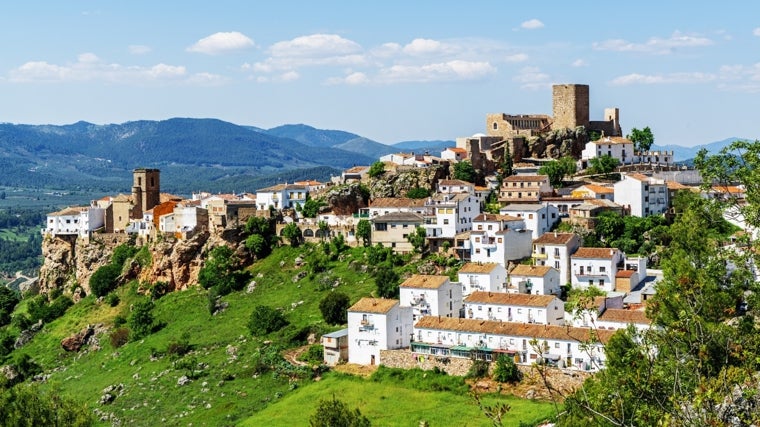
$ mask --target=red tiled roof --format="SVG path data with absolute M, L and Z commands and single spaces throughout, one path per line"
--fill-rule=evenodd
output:
M 548 232 L 541 235 L 541 236 L 534 240 L 534 244 L 545 244 L 560 245 L 558 244 L 566 245 L 575 237 L 575 233 L 564 233 Z
M 362 298 L 347 310 L 351 312 L 358 312 L 377 313 L 382 314 L 386 313 L 399 303 L 399 300 L 394 299 L 374 298 Z
M 491 272 L 501 264 L 495 263 L 468 263 L 463 265 L 459 272 L 459 273 L 480 274 L 486 274 Z
M 477 291 L 470 294 L 464 301 L 466 303 L 477 303 L 503 305 L 527 306 L 534 307 L 546 307 L 558 297 L 551 295 L 544 295 L 524 294 L 514 293 L 492 292 Z
M 605 259 L 611 259 L 618 251 L 618 249 L 612 248 L 603 248 L 581 247 L 571 256 L 574 258 L 582 258 Z
M 599 321 L 604 321 L 625 323 L 646 324 L 651 324 L 651 320 L 646 317 L 645 311 L 641 310 L 615 309 L 606 309 L 598 318 Z
M 438 275 L 413 275 L 400 284 L 400 287 L 413 288 L 436 289 L 440 288 L 445 283 L 450 280 L 448 276 Z
M 511 275 L 516 276 L 544 277 L 553 267 L 547 266 L 526 265 L 522 264 L 518 264 L 518 265 L 514 267 L 510 273 Z

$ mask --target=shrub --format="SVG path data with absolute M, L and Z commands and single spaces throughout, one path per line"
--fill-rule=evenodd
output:
M 86 427 L 96 425 L 93 416 L 89 409 L 84 405 L 64 397 L 52 391 L 40 389 L 38 385 L 32 384 L 30 385 L 20 385 L 4 391 L 0 395 L 0 417 L 2 425 L 13 426 L 59 426 Z
M 120 299 L 118 295 L 116 293 L 112 292 L 106 296 L 105 301 L 110 307 L 115 307 L 120 303 Z
M 335 325 L 345 324 L 347 321 L 347 310 L 349 307 L 350 300 L 348 296 L 341 292 L 330 292 L 320 301 L 319 308 L 323 318 L 328 324 Z
M 114 327 L 120 327 L 126 324 L 127 323 L 127 319 L 122 315 L 119 315 L 115 316 L 113 321 L 114 325 Z
M 275 331 L 279 330 L 288 325 L 288 322 L 280 311 L 264 305 L 258 305 L 252 312 L 248 323 L 248 327 L 252 335 L 257 336 L 265 335 Z
M 132 338 L 136 340 L 144 337 L 148 335 L 153 331 L 154 325 L 154 320 L 152 310 L 155 304 L 149 299 L 145 299 L 135 303 L 131 312 L 128 318 L 127 323 L 132 332 Z
M 118 348 L 126 344 L 129 340 L 129 328 L 120 327 L 112 331 L 110 335 L 110 343 L 113 348 Z
M 134 256 L 135 260 L 142 268 L 146 268 L 152 264 L 152 256 L 147 246 L 142 246 L 139 250 Z
M 189 342 L 189 334 L 183 334 L 179 340 L 174 340 L 170 342 L 167 346 L 166 354 L 170 356 L 170 357 L 183 356 L 188 353 L 192 350 L 192 346 Z
M 312 427 L 328 427 L 335 426 L 358 427 L 369 427 L 372 423 L 364 416 L 363 416 L 358 408 L 350 409 L 345 403 L 338 399 L 333 395 L 332 399 L 323 399 L 319 401 L 317 408 L 310 418 L 309 425 Z
M 307 351 L 303 352 L 298 356 L 297 360 L 308 363 L 314 365 L 318 365 L 324 363 L 324 349 L 322 345 L 316 344 L 310 346 Z
M 90 288 L 93 294 L 98 297 L 103 297 L 116 288 L 117 284 L 117 280 L 121 273 L 121 266 L 114 264 L 109 264 L 100 267 L 93 274 L 90 279 Z
M 169 287 L 168 283 L 164 282 L 156 282 L 150 289 L 151 299 L 155 300 L 159 299 L 163 296 L 169 291 Z
M 497 358 L 493 374 L 493 380 L 500 382 L 516 382 L 520 380 L 520 372 L 513 359 L 514 358 L 502 354 Z
M 468 378 L 483 378 L 488 376 L 488 372 L 489 366 L 488 362 L 478 359 L 473 359 L 472 364 L 465 377 Z
M 134 256 L 138 252 L 138 248 L 128 244 L 123 244 L 116 247 L 113 252 L 111 259 L 111 263 L 118 266 L 120 268 L 125 264 L 126 260 Z

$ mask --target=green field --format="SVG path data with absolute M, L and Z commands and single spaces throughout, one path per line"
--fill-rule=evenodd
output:
M 357 408 L 371 421 L 373 426 L 418 426 L 420 421 L 427 421 L 429 426 L 487 427 L 493 425 L 468 395 L 446 391 L 442 392 L 420 391 L 399 385 L 376 382 L 358 377 L 336 374 L 297 390 L 285 397 L 277 404 L 269 406 L 240 424 L 241 427 L 270 426 L 306 426 L 319 400 L 334 396 L 353 408 Z M 510 404 L 511 409 L 504 421 L 504 426 L 535 425 L 550 418 L 554 413 L 554 405 L 544 402 L 537 402 L 511 397 L 497 398 Z M 487 395 L 483 400 L 485 404 L 493 404 L 497 397 Z

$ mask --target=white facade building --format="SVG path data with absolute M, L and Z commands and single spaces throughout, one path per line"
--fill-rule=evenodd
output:
M 106 209 L 99 207 L 93 204 L 93 206 L 85 207 L 70 207 L 47 215 L 46 227 L 42 232 L 52 236 L 59 235 L 76 235 L 82 237 L 88 237 L 90 233 L 105 225 L 105 213 Z
M 517 217 L 523 219 L 525 223 L 525 228 L 532 231 L 532 239 L 536 239 L 553 228 L 556 223 L 560 221 L 559 214 L 559 210 L 556 206 L 546 203 L 525 204 L 519 203 L 513 203 L 499 209 L 500 214 Z
M 437 194 L 426 200 L 425 205 L 427 212 L 424 217 L 425 223 L 426 235 L 432 251 L 437 251 L 445 240 L 452 243 L 456 235 L 472 229 L 472 221 L 480 212 L 480 203 L 475 195 L 468 193 L 456 193 L 454 194 Z
M 632 163 L 634 159 L 634 143 L 626 138 L 613 136 L 611 137 L 606 136 L 596 141 L 592 141 L 587 143 L 581 155 L 581 160 L 582 168 L 587 168 L 591 159 L 600 157 L 607 155 L 619 161 L 621 165 L 628 165 Z
M 479 263 L 498 263 L 506 267 L 509 262 L 530 256 L 532 239 L 530 231 L 525 229 L 525 222 L 520 218 L 506 215 L 486 214 L 481 214 L 473 219 L 473 229 L 470 233 L 469 245 L 471 262 Z
M 604 367 L 606 358 L 603 346 L 610 338 L 615 331 L 550 325 L 529 324 L 471 319 L 440 318 L 428 315 L 414 325 L 414 340 L 411 344 L 412 351 L 416 354 L 425 354 L 434 357 L 460 357 L 465 358 L 480 357 L 486 360 L 494 360 L 501 354 L 513 355 L 519 364 L 530 364 L 544 361 L 557 366 L 582 370 L 595 371 Z
M 541 295 L 560 295 L 561 289 L 560 276 L 559 271 L 549 266 L 540 266 L 519 264 L 509 272 L 509 285 L 508 292 L 515 293 Z
M 412 307 L 413 321 L 417 321 L 422 317 L 427 315 L 447 317 L 459 317 L 460 311 L 463 305 L 462 284 L 455 282 L 451 282 L 448 276 L 438 275 L 414 275 L 400 284 L 400 306 L 405 307 Z
M 496 263 L 473 263 L 472 262 L 463 265 L 458 274 L 459 281 L 462 285 L 462 295 L 465 297 L 476 291 L 501 292 L 506 292 L 507 282 L 507 272 L 504 265 Z
M 564 302 L 555 296 L 551 295 L 538 295 L 503 293 L 483 292 L 479 291 L 471 293 L 464 301 L 466 318 L 470 319 L 491 320 L 507 322 L 532 323 L 559 325 L 564 324 Z
M 577 234 L 571 233 L 564 233 L 548 232 L 533 241 L 533 254 L 534 264 L 538 266 L 549 266 L 554 268 L 559 271 L 560 286 L 572 283 L 571 274 L 571 255 L 580 247 L 581 241 Z
M 380 350 L 396 349 L 409 347 L 410 337 L 412 330 L 412 307 L 400 307 L 399 300 L 376 298 L 362 298 L 348 310 L 349 363 L 354 363 L 364 365 L 373 365 L 380 364 Z
M 309 193 L 309 186 L 305 185 L 285 184 L 280 184 L 274 186 L 258 190 L 256 194 L 256 205 L 259 210 L 266 210 L 271 206 L 278 210 L 286 208 L 295 208 L 297 204 L 303 207 Z
M 611 292 L 615 290 L 615 280 L 618 270 L 624 269 L 625 259 L 624 254 L 619 250 L 615 248 L 595 248 L 581 247 L 571 257 L 572 284 L 573 288 L 587 289 L 590 286 L 595 286 L 605 292 Z
M 664 180 L 652 178 L 638 173 L 624 174 L 622 180 L 614 184 L 614 188 L 615 194 L 614 199 L 617 204 L 629 207 L 631 216 L 644 217 L 655 214 L 665 213 L 668 208 L 668 190 L 667 185 Z

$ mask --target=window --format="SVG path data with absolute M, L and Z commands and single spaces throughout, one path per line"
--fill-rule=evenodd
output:
M 476 243 L 479 243 L 480 241 L 480 237 L 476 237 L 475 240 Z
M 403 224 L 402 228 L 403 227 L 404 228 L 408 228 L 409 225 L 407 224 Z
M 482 306 L 478 306 L 477 310 L 478 308 L 478 311 L 482 311 Z
M 483 227 L 482 224 L 478 224 L 477 229 L 477 230 L 482 231 L 483 228 L 481 227 Z
M 497 237 L 497 242 L 500 243 L 502 243 L 502 239 L 500 236 L 498 239 Z
M 397 224 L 393 223 L 391 225 L 392 230 L 393 228 L 394 230 L 397 226 Z
M 522 309 L 520 308 L 517 309 L 517 314 L 522 314 Z
M 606 267 L 604 266 L 600 266 L 599 269 L 600 272 L 604 272 L 606 271 Z
M 560 267 L 560 263 L 559 261 L 555 261 L 554 269 L 555 267 L 555 269 L 559 269 Z
M 476 248 L 475 251 L 476 254 L 480 254 L 480 248 Z
M 493 229 L 493 226 L 492 225 L 488 225 L 488 227 L 487 227 L 489 231 Z
M 448 225 L 449 223 L 449 219 L 444 219 L 443 222 L 444 225 Z
M 560 343 L 558 342 L 556 342 L 554 347 L 555 349 L 559 349 L 560 347 Z
M 498 129 L 498 125 L 495 121 L 493 124 L 493 129 L 496 130 Z

